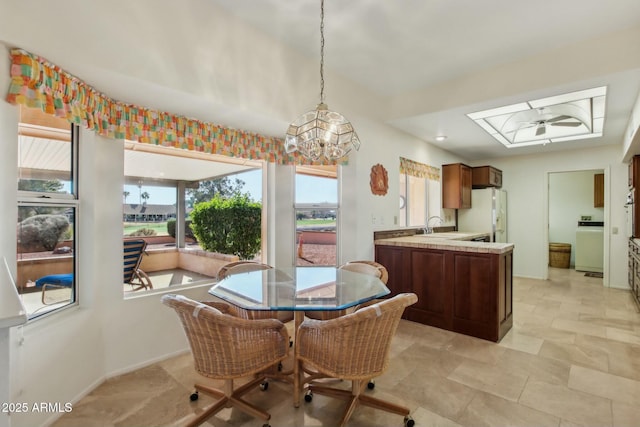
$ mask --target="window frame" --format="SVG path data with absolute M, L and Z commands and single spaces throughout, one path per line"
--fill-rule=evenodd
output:
M 403 218 L 405 227 L 418 227 L 427 226 L 427 220 L 429 216 L 429 180 L 427 177 L 421 178 L 405 173 L 400 173 L 401 176 L 404 176 L 404 189 L 400 188 L 400 197 L 404 197 L 404 206 L 399 208 L 399 216 Z M 416 179 L 420 179 L 424 181 L 424 210 L 425 214 L 423 219 L 424 223 L 409 224 L 411 207 L 417 203 L 411 196 L 410 187 L 410 178 Z M 402 209 L 404 209 L 404 215 L 402 215 Z M 402 180 L 400 180 L 401 186 L 402 184 Z
M 74 279 L 71 288 L 71 299 L 67 304 L 39 313 L 27 313 L 28 323 L 39 320 L 64 311 L 69 308 L 78 306 L 80 299 L 79 283 L 78 279 L 79 275 L 79 234 L 80 202 L 78 189 L 79 165 L 78 159 L 79 145 L 79 126 L 69 123 L 71 151 L 70 156 L 70 188 L 68 193 L 62 193 L 22 190 L 17 190 L 16 203 L 18 208 L 31 206 L 72 208 L 74 212 L 72 227 L 73 237 L 72 253 L 73 257 L 73 275 Z M 23 258 L 16 248 L 16 265 Z M 15 159 L 18 163 L 18 179 L 20 179 L 20 168 L 19 159 Z M 18 264 L 15 269 L 18 271 Z
M 311 210 L 315 209 L 322 210 L 326 210 L 330 209 L 335 211 L 335 232 L 336 236 L 335 255 L 335 265 L 321 265 L 325 267 L 330 266 L 337 267 L 341 258 L 340 237 L 340 213 L 340 166 L 336 165 L 335 177 L 332 172 L 327 172 L 327 167 L 323 166 L 317 167 L 317 169 L 312 166 L 297 166 L 293 168 L 293 224 L 294 228 L 293 233 L 293 265 L 299 267 L 313 268 L 313 266 L 302 266 L 298 265 L 298 251 L 297 244 L 298 240 L 297 231 L 297 214 L 299 210 Z M 303 175 L 336 180 L 336 202 L 297 202 L 296 197 L 297 193 L 296 178 L 298 174 Z M 298 172 L 299 168 L 302 172 Z

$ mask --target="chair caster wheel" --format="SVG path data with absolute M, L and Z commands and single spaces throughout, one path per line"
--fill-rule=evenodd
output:
M 271 427 L 270 424 L 266 423 L 265 424 L 264 423 L 262 427 Z
M 196 391 L 190 395 L 190 401 L 193 401 L 191 402 L 198 400 L 199 396 L 198 391 Z
M 293 340 L 290 339 L 289 342 L 289 347 L 292 348 L 294 343 Z
M 304 398 L 305 402 L 311 402 L 313 398 L 313 395 L 311 391 L 307 391 L 305 394 Z
M 373 390 L 375 387 L 375 382 L 373 381 L 369 381 L 367 385 L 367 387 L 369 390 Z
M 277 369 L 278 371 L 282 371 L 283 369 L 283 365 L 280 361 L 280 363 L 278 363 Z
M 260 388 L 262 391 L 266 391 L 268 389 L 269 385 L 270 384 L 266 381 L 260 384 Z
M 411 416 L 406 416 L 404 420 L 404 423 L 405 427 L 414 427 L 415 423 L 415 422 Z

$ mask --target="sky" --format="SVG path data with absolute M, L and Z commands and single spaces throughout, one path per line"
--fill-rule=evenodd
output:
M 335 179 L 314 177 L 303 175 L 296 175 L 296 198 L 298 203 L 313 203 L 330 202 L 337 203 L 337 183 Z M 130 193 L 127 197 L 126 203 L 141 203 L 140 196 L 141 192 L 147 192 L 150 196 L 146 203 L 153 204 L 163 204 L 172 205 L 176 203 L 176 192 L 174 188 L 143 185 L 140 190 L 137 185 L 125 185 L 124 190 Z M 238 178 L 245 182 L 241 192 L 249 193 L 252 199 L 258 201 L 262 200 L 262 171 L 259 169 L 228 176 L 232 180 Z

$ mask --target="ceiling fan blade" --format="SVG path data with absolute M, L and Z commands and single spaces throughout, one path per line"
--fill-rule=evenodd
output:
M 546 127 L 544 123 L 540 123 L 538 126 L 537 130 L 536 128 L 535 136 L 538 136 L 546 133 Z
M 582 123 L 580 122 L 562 122 L 558 123 L 550 123 L 551 126 L 557 126 L 576 127 L 582 125 Z
M 571 119 L 576 119 L 573 117 L 565 115 L 561 115 L 561 116 L 554 117 L 545 121 L 548 123 L 551 123 L 564 120 Z
M 504 132 L 505 133 L 513 133 L 521 131 L 521 130 L 531 128 L 539 125 L 539 123 L 531 123 L 527 126 L 520 126 L 511 130 Z M 521 122 L 524 123 L 530 123 L 528 122 Z

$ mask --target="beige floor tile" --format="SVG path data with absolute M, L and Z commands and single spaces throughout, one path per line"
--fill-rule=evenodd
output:
M 421 406 L 442 416 L 449 419 L 455 420 L 469 403 L 477 391 L 469 387 L 454 381 L 449 380 L 440 376 L 428 376 L 410 375 L 400 384 L 395 387 L 392 391 L 394 395 L 410 400 L 421 402 Z
M 564 386 L 537 381 L 529 381 L 526 385 L 518 403 L 526 406 L 584 426 L 599 426 L 603 427 L 612 425 L 611 402 L 607 399 L 578 391 L 572 390 Z
M 486 393 L 478 393 L 470 403 L 457 421 L 462 425 L 480 427 L 500 427 L 504 426 L 537 427 L 543 426 L 550 427 L 559 425 L 560 419 L 557 417 Z
M 606 309 L 601 305 L 588 305 L 578 302 L 574 299 L 573 301 L 566 301 L 562 302 L 560 309 L 561 313 L 575 313 L 580 315 L 605 316 Z
M 576 339 L 576 346 L 580 348 L 591 349 L 606 352 L 609 360 L 609 366 L 608 373 L 640 381 L 640 345 L 631 344 L 619 341 L 585 335 L 579 335 Z
M 606 329 L 606 337 L 618 341 L 625 342 L 640 345 L 640 330 L 628 331 L 620 329 L 608 327 Z
M 567 344 L 571 344 L 575 343 L 577 333 L 553 328 L 549 326 L 544 326 L 528 324 L 523 325 L 518 325 L 518 332 L 524 335 L 532 336 L 543 339 L 545 341 L 562 343 Z M 548 321 L 549 325 L 551 324 L 551 320 Z
M 569 388 L 623 403 L 634 404 L 640 403 L 640 381 L 638 381 L 578 366 L 572 366 L 570 373 L 569 384 Z
M 586 314 L 582 313 L 580 316 L 579 320 L 584 322 L 593 323 L 591 324 L 607 327 L 615 328 L 628 331 L 633 331 L 635 327 L 640 326 L 640 323 L 629 319 L 621 319 L 608 316 L 604 315 L 600 315 Z
M 422 407 L 419 407 L 411 414 L 417 426 L 422 427 L 461 427 L 461 425 L 447 418 L 441 416 Z M 397 423 L 392 425 L 398 425 Z
M 521 334 L 513 328 L 507 333 L 499 343 L 500 346 L 531 354 L 538 354 L 539 351 L 544 341 L 543 339 L 527 335 Z
M 552 321 L 551 327 L 557 329 L 566 331 L 573 332 L 580 334 L 590 335 L 602 337 L 606 337 L 606 328 L 603 326 L 595 325 L 589 322 L 575 320 L 571 320 L 563 318 L 557 318 Z
M 608 371 L 608 356 L 603 350 L 588 348 L 583 348 L 573 345 L 555 342 L 545 341 L 539 353 L 540 356 L 546 357 L 584 366 L 603 371 Z
M 446 351 L 465 357 L 490 364 L 494 364 L 499 357 L 505 350 L 505 349 L 492 342 L 468 336 L 457 334 L 444 348 Z
M 571 364 L 568 362 L 544 357 L 536 356 L 518 351 L 508 350 L 501 357 L 495 365 L 506 371 L 520 373 L 526 373 L 530 379 L 534 379 L 567 386 Z
M 590 426 L 640 426 L 637 386 L 640 377 L 640 314 L 628 292 L 603 288 L 601 280 L 583 277 L 585 273 L 551 268 L 549 280 L 514 278 L 514 328 L 498 344 L 403 320 L 392 343 L 389 369 L 376 380 L 375 390 L 365 392 L 409 407 L 418 427 L 492 426 L 554 426 L 567 427 Z M 190 402 L 188 397 L 196 380 L 220 386 L 220 381 L 202 379 L 193 369 L 191 355 L 186 353 L 136 371 L 110 379 L 75 404 L 72 412 L 64 415 L 52 425 L 57 427 L 138 426 L 173 426 L 190 417 L 214 401 L 203 394 L 197 402 Z M 246 395 L 248 400 L 268 410 L 272 414 L 271 425 L 283 427 L 314 426 L 335 426 L 345 408 L 345 402 L 319 395 L 297 409 L 293 408 L 290 383 L 272 382 L 267 392 L 253 390 Z M 348 427 L 402 426 L 402 417 L 359 406 Z M 262 422 L 233 409 L 226 409 L 203 426 L 228 427 L 252 427 Z M 350 382 L 333 383 L 340 387 L 348 387 Z M 513 399 L 520 387 L 518 402 L 507 400 Z M 633 404 L 623 403 L 632 398 Z
M 527 380 L 528 376 L 524 373 L 517 373 L 513 371 L 507 371 L 499 366 L 469 360 L 460 364 L 447 378 L 468 386 L 514 402 L 517 401 Z
M 614 427 L 637 427 L 640 423 L 640 407 L 637 402 L 630 405 L 614 401 L 612 404 L 613 414 Z
M 514 297 L 513 308 L 514 306 L 514 313 L 517 312 L 519 313 L 526 312 L 532 313 L 535 310 L 536 306 L 535 304 L 528 303 L 520 301 L 519 303 Z

